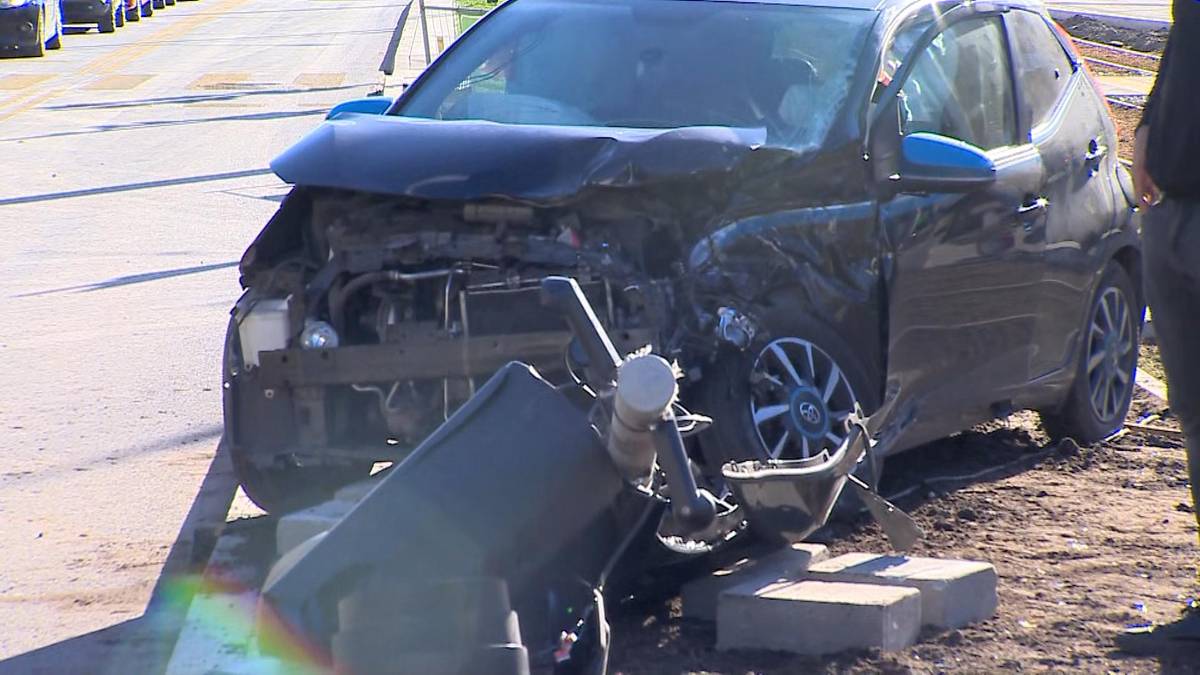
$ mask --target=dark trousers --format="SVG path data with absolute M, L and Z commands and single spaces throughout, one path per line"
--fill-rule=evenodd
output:
M 1180 421 L 1187 436 L 1189 473 L 1194 507 L 1200 524 L 1200 200 L 1168 199 L 1147 211 L 1142 226 L 1145 288 L 1161 356 L 1167 377 L 1171 410 Z

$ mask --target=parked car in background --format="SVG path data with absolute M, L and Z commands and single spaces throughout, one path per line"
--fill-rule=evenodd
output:
M 538 285 L 547 274 L 577 277 L 614 338 L 627 350 L 647 344 L 680 364 L 683 405 L 713 417 L 713 427 L 688 447 L 695 462 L 814 457 L 845 440 L 844 420 L 858 405 L 870 413 L 888 396 L 901 396 L 914 411 L 897 452 L 1023 408 L 1039 411 L 1051 433 L 1091 443 L 1121 428 L 1130 402 L 1143 308 L 1138 230 L 1129 176 L 1115 156 L 1115 129 L 1099 91 L 1039 3 L 906 0 L 782 0 L 778 2 L 651 0 L 510 0 L 476 23 L 393 103 L 376 98 L 351 102 L 271 164 L 294 189 L 241 259 L 244 295 L 234 309 L 225 355 L 225 437 L 247 495 L 269 510 L 286 510 L 369 473 L 375 461 L 400 460 L 499 367 L 513 359 L 534 364 L 546 376 L 569 378 L 579 363 L 562 360 L 562 321 L 539 308 Z
M 125 4 L 125 17 L 127 21 L 134 22 L 138 22 L 143 17 L 148 17 L 152 16 L 155 8 L 154 0 L 124 0 Z
M 61 8 L 64 24 L 74 25 L 87 24 L 95 24 L 100 33 L 111 33 L 125 24 L 125 0 L 61 0 Z
M 0 0 L 0 53 L 15 53 L 23 55 L 40 56 L 48 49 L 52 50 L 61 48 L 62 28 L 62 19 L 58 0 Z

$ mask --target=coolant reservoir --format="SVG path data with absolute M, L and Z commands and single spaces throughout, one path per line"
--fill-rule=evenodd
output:
M 248 311 L 241 317 L 238 329 L 244 367 L 250 368 L 259 366 L 259 352 L 286 349 L 289 336 L 288 298 L 263 298 L 250 301 Z

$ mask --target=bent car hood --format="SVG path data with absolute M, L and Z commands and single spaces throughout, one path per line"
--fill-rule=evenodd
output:
M 343 115 L 325 122 L 274 160 L 270 167 L 283 181 L 297 185 L 346 189 L 418 198 L 467 200 L 494 197 L 535 202 L 562 200 L 590 187 L 638 187 L 659 181 L 699 175 L 729 174 L 764 146 L 766 130 L 719 127 L 691 127 L 665 130 L 504 124 L 474 121 L 442 121 L 377 115 Z

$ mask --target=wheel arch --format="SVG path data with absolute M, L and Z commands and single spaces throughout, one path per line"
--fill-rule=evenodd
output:
M 1143 267 L 1142 256 L 1140 248 L 1132 244 L 1126 244 L 1112 254 L 1111 260 L 1120 266 L 1129 277 L 1134 287 L 1139 310 L 1143 310 L 1146 306 L 1146 300 L 1143 285 Z

